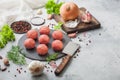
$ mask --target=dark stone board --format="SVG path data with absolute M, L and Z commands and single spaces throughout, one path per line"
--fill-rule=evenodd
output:
M 100 28 L 100 22 L 93 16 L 92 15 L 92 19 L 90 23 L 88 23 L 80 22 L 77 27 L 73 28 L 68 28 L 68 27 L 64 25 L 66 23 L 62 18 L 60 15 L 53 15 L 54 18 L 56 22 L 62 22 L 63 23 L 62 29 L 67 33 L 81 32 L 82 32 L 95 29 Z M 81 13 L 85 13 L 86 9 L 82 7 L 80 8 L 80 12 Z M 79 18 L 80 20 L 81 14 L 79 14 L 78 20 Z
M 56 59 L 58 59 L 66 55 L 61 52 L 63 51 L 60 51 L 56 52 L 52 49 L 51 44 L 54 39 L 52 38 L 52 34 L 53 30 L 52 29 L 49 35 L 50 41 L 48 45 L 47 45 L 49 49 L 48 52 L 48 54 L 44 56 L 41 56 L 37 54 L 36 49 L 37 45 L 39 45 L 39 43 L 37 39 L 36 42 L 36 47 L 33 49 L 26 49 L 24 46 L 24 42 L 26 38 L 27 40 L 26 34 L 25 34 L 20 38 L 18 42 L 18 47 L 19 45 L 21 49 L 22 48 L 24 53 L 22 53 L 24 56 L 30 59 L 35 60 L 46 61 L 46 58 L 50 55 L 54 53 L 59 53 Z M 63 33 L 64 35 L 62 42 L 63 42 L 64 47 L 65 47 L 67 43 L 71 40 L 67 35 Z M 39 33 L 39 35 L 40 35 L 40 34 Z

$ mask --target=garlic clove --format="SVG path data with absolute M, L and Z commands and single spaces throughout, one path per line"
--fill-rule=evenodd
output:
M 28 69 L 30 73 L 34 76 L 41 75 L 43 73 L 44 69 L 44 64 L 39 61 L 33 61 L 28 65 Z

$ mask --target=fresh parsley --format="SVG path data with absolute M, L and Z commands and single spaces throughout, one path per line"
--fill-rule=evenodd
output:
M 47 8 L 47 13 L 50 14 L 60 14 L 60 8 L 63 3 L 64 2 L 57 3 L 53 0 L 48 0 L 48 1 L 45 6 L 46 10 Z
M 11 50 L 7 52 L 7 58 L 12 61 L 13 61 L 13 63 L 21 65 L 27 64 L 26 63 L 25 57 L 21 54 L 22 52 L 22 48 L 21 50 L 19 46 L 12 46 Z
M 60 30 L 62 25 L 64 24 L 60 22 L 56 25 L 52 27 L 55 29 L 53 30 Z
M 58 54 L 59 53 L 54 53 L 50 55 L 45 59 L 49 62 L 52 60 L 55 60 L 57 58 Z
M 15 36 L 12 30 L 9 26 L 10 25 L 5 24 L 0 31 L 0 48 L 4 48 L 5 46 L 8 42 L 9 41 L 14 41 L 15 40 Z

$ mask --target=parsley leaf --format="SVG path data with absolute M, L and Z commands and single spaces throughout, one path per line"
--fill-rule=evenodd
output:
M 47 13 L 50 14 L 60 14 L 60 11 L 59 10 L 61 6 L 63 3 L 63 2 L 58 3 L 58 4 L 54 2 L 56 1 L 52 0 L 48 0 L 48 1 L 45 6 L 46 10 L 47 8 Z
M 56 25 L 52 27 L 55 29 L 53 30 L 58 30 L 62 28 L 60 27 L 64 24 L 60 22 Z
M 52 60 L 55 60 L 57 58 L 58 54 L 59 53 L 54 53 L 50 55 L 45 59 L 49 62 Z

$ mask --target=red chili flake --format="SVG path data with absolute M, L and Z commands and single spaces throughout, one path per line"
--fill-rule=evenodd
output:
M 55 61 L 52 61 L 49 63 L 52 68 L 56 68 L 57 66 Z

